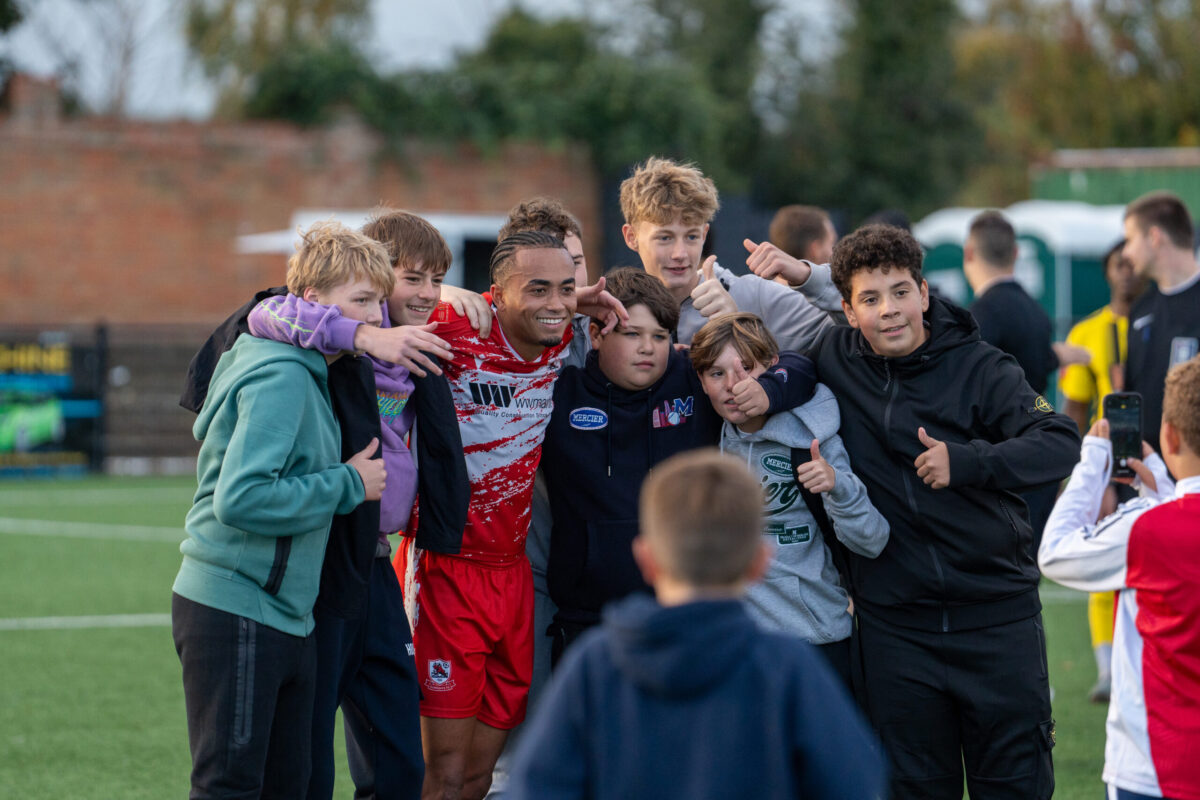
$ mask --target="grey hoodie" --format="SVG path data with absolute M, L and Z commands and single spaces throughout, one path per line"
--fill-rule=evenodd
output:
M 780 350 L 803 352 L 811 347 L 824 329 L 834 325 L 828 314 L 820 309 L 826 307 L 840 308 L 840 296 L 831 281 L 810 280 L 807 292 L 803 294 L 783 285 L 752 274 L 738 275 L 720 266 L 714 265 L 714 277 L 721 282 L 736 303 L 739 311 L 753 313 L 761 318 L 777 340 Z M 695 309 L 689 296 L 681 303 L 677 334 L 678 341 L 687 344 L 708 319 Z
M 814 437 L 818 440 L 821 454 L 836 472 L 835 487 L 820 496 L 838 539 L 856 554 L 874 559 L 887 544 L 890 526 L 869 500 L 865 486 L 851 471 L 849 460 L 838 431 L 841 419 L 836 399 L 829 388 L 819 383 L 813 398 L 803 406 L 771 416 L 761 430 L 749 434 L 726 422 L 722 428 L 721 451 L 745 458 L 748 468 L 761 480 L 766 498 L 765 534 L 773 540 L 775 552 L 763 581 L 749 588 L 746 598 L 751 615 L 766 628 L 791 632 L 817 645 L 842 640 L 851 634 L 851 618 L 847 611 L 849 601 L 821 532 L 802 497 L 791 466 L 791 448 L 809 448 Z

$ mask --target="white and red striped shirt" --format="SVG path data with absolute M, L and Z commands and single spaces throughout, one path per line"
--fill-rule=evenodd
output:
M 546 349 L 538 358 L 527 362 L 509 344 L 494 313 L 490 337 L 481 340 L 468 321 L 443 302 L 430 319 L 439 323 L 436 334 L 448 342 L 455 356 L 442 367 L 451 388 L 462 437 L 471 490 L 468 518 L 459 556 L 502 566 L 524 557 L 534 479 L 539 462 L 542 442 L 553 408 L 553 388 L 563 354 L 572 337 L 569 325 L 562 344 Z
M 1047 524 L 1039 551 L 1039 563 L 1045 576 L 1069 587 L 1093 592 L 1120 590 L 1113 648 L 1113 690 L 1106 725 L 1107 736 L 1103 779 L 1113 786 L 1145 795 L 1200 800 L 1200 662 L 1200 476 L 1187 478 L 1173 486 L 1162 460 L 1155 454 L 1144 461 L 1156 478 L 1157 492 L 1142 488 L 1142 496 L 1122 505 L 1114 514 L 1094 523 L 1110 473 L 1111 445 L 1105 438 L 1086 436 L 1081 457 Z

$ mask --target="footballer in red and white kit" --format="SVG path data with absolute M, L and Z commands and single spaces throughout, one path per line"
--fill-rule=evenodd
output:
M 1045 576 L 1071 588 L 1093 592 L 1119 590 L 1112 668 L 1113 691 L 1106 723 L 1107 736 L 1103 777 L 1115 797 L 1115 788 L 1145 796 L 1200 800 L 1200 677 L 1200 509 L 1200 475 L 1171 483 L 1165 463 L 1156 453 L 1144 461 L 1154 478 L 1155 489 L 1142 485 L 1141 496 L 1121 506 L 1117 512 L 1095 523 L 1109 478 L 1113 452 L 1107 437 L 1090 435 L 1085 438 L 1080 461 L 1048 521 L 1039 550 L 1039 563 Z
M 516 352 L 495 320 L 488 338 L 482 341 L 468 320 L 443 303 L 430 320 L 440 323 L 436 333 L 454 350 L 453 360 L 442 365 L 456 406 L 472 494 L 460 552 L 456 555 L 424 552 L 413 569 L 415 586 L 414 641 L 424 697 L 422 715 L 453 718 L 475 716 L 490 726 L 509 730 L 522 720 L 532 666 L 532 579 L 525 553 L 533 486 L 545 431 L 553 406 L 553 385 L 571 334 L 569 326 L 560 342 L 529 362 Z

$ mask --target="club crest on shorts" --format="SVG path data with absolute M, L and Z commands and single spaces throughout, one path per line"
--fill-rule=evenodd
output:
M 424 683 L 425 687 L 433 691 L 449 691 L 455 686 L 454 682 L 451 678 L 452 665 L 450 661 L 442 659 L 430 659 L 427 666 L 428 676 Z

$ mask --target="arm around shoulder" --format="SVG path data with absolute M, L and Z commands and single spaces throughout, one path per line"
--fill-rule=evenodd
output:
M 312 349 L 327 355 L 333 355 L 343 351 L 353 351 L 355 334 L 362 323 L 344 317 L 337 305 L 327 306 L 308 301 L 291 293 L 284 296 L 266 298 L 251 311 L 248 318 L 249 330 L 255 336 L 282 342 L 306 349 Z

